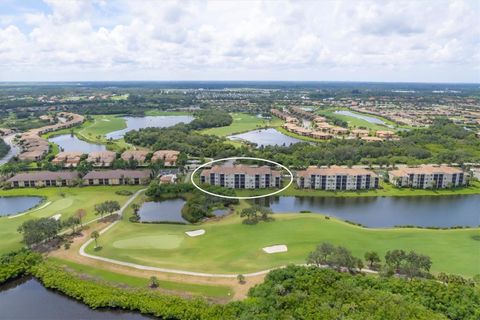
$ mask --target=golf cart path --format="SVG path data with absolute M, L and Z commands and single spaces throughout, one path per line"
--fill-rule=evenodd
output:
M 142 270 L 178 274 L 185 275 L 202 277 L 225 278 L 237 278 L 238 274 L 226 274 L 206 273 L 189 271 L 177 269 L 162 268 L 131 263 L 113 259 L 92 255 L 85 252 L 85 248 L 92 243 L 95 239 L 89 239 L 79 248 L 79 254 L 84 257 L 96 260 L 110 263 Z M 121 208 L 118 213 L 121 217 L 124 211 L 136 197 L 147 189 L 143 189 L 137 191 Z M 251 273 L 243 274 L 246 277 L 253 277 L 266 274 L 273 270 L 286 267 L 287 266 L 282 266 Z M 121 220 L 117 220 L 100 231 L 99 230 L 100 235 L 106 232 L 117 224 Z M 378 272 L 367 269 L 362 269 L 361 272 L 372 273 L 376 273 Z M 90 223 L 99 219 L 96 219 L 88 222 Z M 303 266 L 307 264 L 299 264 Z

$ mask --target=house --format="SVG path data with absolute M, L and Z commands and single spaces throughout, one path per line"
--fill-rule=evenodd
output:
M 107 167 L 111 166 L 113 162 L 116 158 L 116 153 L 111 151 L 96 151 L 88 154 L 88 156 L 86 160 L 91 163 L 95 167 Z
M 311 133 L 311 137 L 316 139 L 327 140 L 332 138 L 332 136 L 331 134 L 319 131 L 314 131 Z
M 180 153 L 179 151 L 171 150 L 159 150 L 155 152 L 154 153 L 152 157 L 151 162 L 163 161 L 165 166 L 175 166 L 178 159 L 178 157 Z
M 243 189 L 252 189 L 276 187 L 281 187 L 282 183 L 281 178 L 281 173 L 279 170 L 275 170 L 268 166 L 249 166 L 245 165 L 221 166 L 216 165 L 210 169 L 206 169 L 201 172 L 200 179 L 202 184 L 209 184 L 228 188 Z
M 396 137 L 394 132 L 392 131 L 384 131 L 380 130 L 375 133 L 376 137 L 378 137 L 384 139 L 389 139 L 394 138 Z
M 121 158 L 125 161 L 129 161 L 132 159 L 138 162 L 138 164 L 144 164 L 147 156 L 148 155 L 148 151 L 136 150 L 132 150 L 134 151 L 126 151 L 121 154 Z
M 62 164 L 64 168 L 65 167 L 76 167 L 79 163 L 83 154 L 82 152 L 59 152 L 51 162 L 53 164 L 57 165 Z
M 335 135 L 343 135 L 348 134 L 349 130 L 345 128 L 336 126 L 330 129 L 330 133 L 334 134 Z
M 167 175 L 162 175 L 160 178 L 160 184 L 171 184 L 176 182 L 177 178 L 178 177 L 174 174 L 165 174 Z
M 84 182 L 82 183 L 85 185 L 127 185 L 129 184 L 134 185 L 145 184 L 149 183 L 150 179 L 150 171 L 146 170 L 125 170 L 119 169 L 117 170 L 112 170 L 92 171 L 86 174 L 83 178 Z
M 393 170 L 389 172 L 389 182 L 398 187 L 407 187 L 424 189 L 433 188 L 437 189 L 442 188 L 448 188 L 452 187 L 463 186 L 467 184 L 467 177 L 463 170 L 454 167 L 441 165 L 442 166 L 434 165 L 422 165 L 418 167 L 409 167 Z
M 354 129 L 350 131 L 352 135 L 353 136 L 357 138 L 366 137 L 369 135 L 369 130 L 359 129 Z
M 333 166 L 326 168 L 322 168 L 314 166 L 310 166 L 306 170 L 297 172 L 297 184 L 299 188 L 305 188 L 327 190 L 349 190 L 376 189 L 379 185 L 379 178 L 374 172 L 361 168 L 349 168 L 337 166 Z
M 50 172 L 52 171 L 39 171 L 35 172 L 29 172 L 19 173 L 7 180 L 11 187 L 38 187 L 61 186 L 70 186 L 74 185 L 76 180 L 78 180 L 78 175 L 76 172 L 66 171 Z

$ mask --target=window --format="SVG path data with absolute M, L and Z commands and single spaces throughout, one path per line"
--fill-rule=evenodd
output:
M 134 184 L 138 185 L 139 183 L 140 185 L 140 179 L 138 178 L 134 178 Z

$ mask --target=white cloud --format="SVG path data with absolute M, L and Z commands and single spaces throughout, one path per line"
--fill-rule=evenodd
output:
M 44 0 L 50 10 L 21 13 L 22 17 L 11 17 L 8 24 L 0 24 L 0 80 L 50 80 L 75 79 L 107 80 L 138 79 L 249 79 L 301 80 L 479 81 L 479 29 L 477 22 L 480 5 L 476 0 L 428 1 L 278 1 L 183 1 L 119 0 L 115 1 L 85 0 Z M 14 23 L 23 20 L 27 28 Z

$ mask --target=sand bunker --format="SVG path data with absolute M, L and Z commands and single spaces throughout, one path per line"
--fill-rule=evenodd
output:
M 58 222 L 59 218 L 60 220 L 61 214 L 56 214 L 52 216 L 51 219 L 57 220 Z
M 198 229 L 200 230 L 189 231 L 185 232 L 188 236 L 193 237 L 199 236 L 205 234 L 205 230 L 203 229 Z
M 269 254 L 276 253 L 287 252 L 288 250 L 286 245 L 273 245 L 275 246 L 271 246 L 262 248 L 263 251 Z

